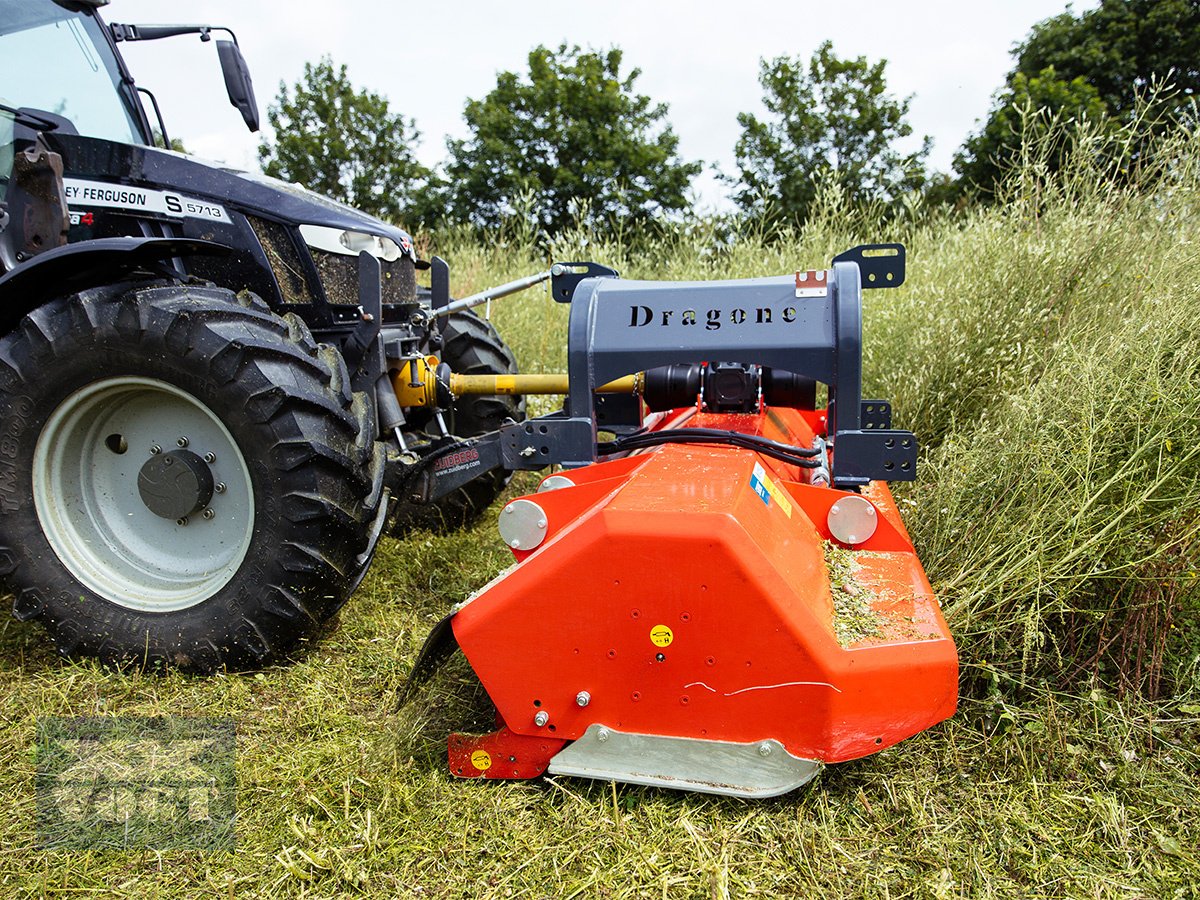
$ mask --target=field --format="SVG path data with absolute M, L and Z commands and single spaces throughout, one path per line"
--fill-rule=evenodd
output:
M 234 897 L 741 897 L 746 896 L 1196 898 L 1200 892 L 1200 381 L 1200 158 L 1193 135 L 1164 141 L 1131 180 L 1083 159 L 1052 177 L 1032 158 L 998 206 L 949 214 L 918 209 L 885 226 L 831 194 L 805 230 L 787 234 L 729 233 L 728 222 L 694 221 L 655 235 L 577 230 L 549 245 L 515 226 L 484 242 L 465 234 L 442 235 L 432 249 L 452 262 L 454 291 L 461 295 L 544 267 L 548 259 L 595 258 L 633 277 L 706 279 L 777 274 L 824 264 L 834 252 L 865 240 L 902 239 L 911 253 L 906 287 L 866 298 L 866 393 L 893 399 L 897 424 L 915 431 L 925 447 L 919 482 L 899 494 L 915 541 L 959 645 L 963 672 L 960 711 L 952 720 L 874 757 L 829 769 L 804 790 L 769 802 L 747 802 L 561 778 L 487 785 L 452 781 L 444 769 L 444 735 L 485 712 L 465 666 L 457 665 L 401 712 L 395 701 L 426 632 L 447 609 L 508 564 L 490 514 L 468 532 L 390 541 L 340 621 L 287 667 L 210 679 L 114 672 L 57 659 L 37 630 L 10 620 L 0 627 L 0 783 L 9 810 L 0 823 L 0 896 Z M 39 718 L 77 716 L 227 716 L 237 721 L 238 822 L 236 850 L 211 851 L 40 850 L 35 829 L 34 742 Z M 564 310 L 536 291 L 494 305 L 493 317 L 527 371 L 558 370 L 565 359 Z M 509 490 L 520 494 L 534 482 L 524 475 Z

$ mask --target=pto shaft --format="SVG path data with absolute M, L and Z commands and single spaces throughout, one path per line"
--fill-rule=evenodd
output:
M 564 395 L 570 391 L 567 373 L 500 375 L 468 375 L 453 373 L 449 377 L 449 390 L 455 398 L 468 395 L 535 395 L 539 394 Z M 615 380 L 597 388 L 597 393 L 641 393 L 644 386 L 643 372 Z

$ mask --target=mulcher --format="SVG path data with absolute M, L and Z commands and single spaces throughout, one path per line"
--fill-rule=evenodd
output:
M 912 433 L 892 428 L 890 403 L 861 397 L 861 286 L 896 287 L 905 280 L 902 246 L 857 247 L 835 259 L 831 269 L 772 278 L 692 283 L 624 281 L 596 264 L 560 266 L 551 284 L 555 299 L 570 303 L 567 379 L 554 385 L 521 376 L 477 380 L 442 372 L 437 380 L 449 392 L 477 390 L 566 390 L 565 409 L 480 438 L 435 460 L 425 477 L 452 485 L 472 464 L 516 469 L 556 462 L 563 467 L 499 513 L 499 531 L 517 562 L 436 625 L 410 677 L 408 694 L 460 647 L 496 707 L 495 732 L 449 736 L 449 766 L 457 777 L 493 779 L 528 778 L 548 772 L 748 797 L 773 796 L 806 783 L 826 763 L 855 759 L 881 750 L 952 715 L 957 699 L 957 656 L 951 637 L 886 483 L 914 478 L 918 447 Z M 816 406 L 817 382 L 826 386 L 827 406 Z

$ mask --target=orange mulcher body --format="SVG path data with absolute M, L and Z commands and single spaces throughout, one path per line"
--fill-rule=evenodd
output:
M 565 485 L 522 498 L 542 533 L 535 550 L 514 549 L 517 563 L 465 603 L 450 620 L 454 636 L 497 708 L 498 731 L 486 736 L 450 736 L 450 765 L 456 776 L 484 778 L 534 777 L 545 770 L 745 796 L 765 796 L 791 789 L 812 777 L 822 764 L 856 759 L 894 744 L 952 715 L 957 703 L 957 659 L 954 644 L 886 484 L 877 480 L 852 493 L 810 482 L 811 472 L 738 447 L 670 443 L 551 477 L 546 486 Z M 758 413 L 720 414 L 681 409 L 660 418 L 653 429 L 719 427 L 806 448 L 825 433 L 825 412 L 762 407 Z M 868 539 L 849 546 L 834 540 L 828 523 L 834 503 L 849 496 L 869 500 L 876 527 Z

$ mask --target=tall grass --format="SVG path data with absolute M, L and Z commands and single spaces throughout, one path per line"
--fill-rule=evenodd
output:
M 883 223 L 869 210 L 850 208 L 834 186 L 823 191 L 817 210 L 802 229 L 738 232 L 719 219 L 694 221 L 635 235 L 578 228 L 550 241 L 514 223 L 486 246 L 464 231 L 441 236 L 446 256 L 459 262 L 457 287 L 466 292 L 557 260 L 594 259 L 633 277 L 695 280 L 777 274 L 821 264 L 841 249 L 866 240 L 904 240 L 910 253 L 908 283 L 900 290 L 871 292 L 866 300 L 865 365 L 867 395 L 892 398 L 898 422 L 915 431 L 926 449 L 919 483 L 905 494 L 909 526 L 967 661 L 1028 683 L 1044 677 L 1061 686 L 1089 678 L 1156 697 L 1164 687 L 1194 691 L 1200 504 L 1200 331 L 1196 318 L 1200 255 L 1200 158 L 1194 133 L 1182 128 L 1148 142 L 1140 130 L 1113 131 L 1084 124 L 1068 140 L 1051 130 L 1035 131 L 993 206 L 956 214 L 910 206 L 908 218 Z M 565 309 L 536 294 L 496 303 L 495 318 L 528 370 L 561 369 L 565 364 Z

